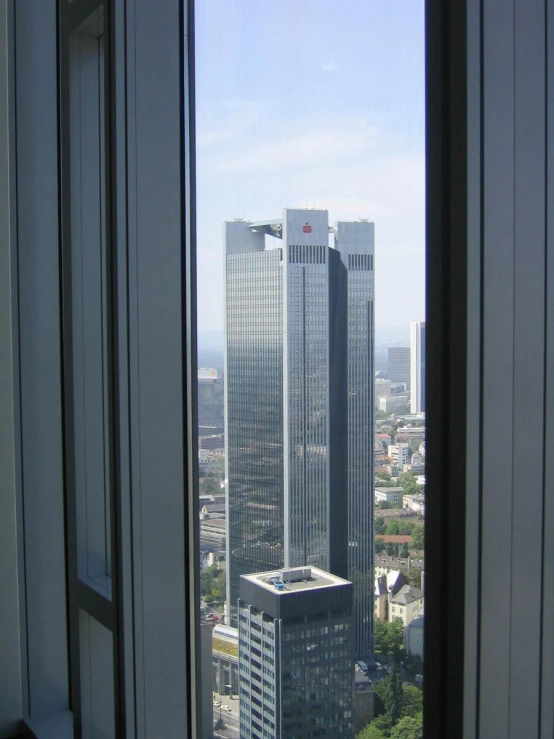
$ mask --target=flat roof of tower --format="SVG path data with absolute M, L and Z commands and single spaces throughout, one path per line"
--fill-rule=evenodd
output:
M 340 585 L 349 584 L 349 581 L 314 567 L 305 567 L 303 568 L 284 568 L 261 573 L 257 573 L 242 575 L 244 579 L 279 595 L 285 595 L 292 592 L 305 591 L 333 587 Z M 288 580 L 285 573 L 298 572 L 302 570 L 309 571 L 309 575 L 303 579 Z M 284 588 L 280 590 L 277 589 L 273 581 L 284 580 Z

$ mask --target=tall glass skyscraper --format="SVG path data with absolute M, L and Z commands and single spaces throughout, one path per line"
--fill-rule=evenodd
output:
M 348 470 L 349 578 L 354 585 L 353 626 L 357 657 L 370 657 L 373 653 L 373 606 L 374 598 L 373 575 L 374 547 L 374 454 L 373 450 L 374 436 L 374 253 L 374 223 L 363 222 L 338 222 L 335 231 L 335 247 L 340 253 L 347 270 L 347 305 L 348 327 L 347 335 L 348 407 Z
M 285 209 L 282 220 L 257 222 L 236 221 L 225 223 L 226 295 L 226 434 L 228 607 L 232 625 L 236 625 L 240 575 L 286 566 L 313 565 L 341 577 L 352 576 L 356 584 L 354 618 L 361 638 L 363 625 L 365 643 L 356 645 L 359 657 L 371 654 L 373 530 L 372 461 L 373 297 L 373 223 L 340 223 L 330 229 L 327 211 Z M 266 248 L 265 236 L 280 238 L 273 248 Z M 330 232 L 335 234 L 335 249 L 329 246 Z

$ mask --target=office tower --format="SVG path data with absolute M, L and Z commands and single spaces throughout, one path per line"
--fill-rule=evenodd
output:
M 406 383 L 406 389 L 410 389 L 410 347 L 389 347 L 388 352 L 388 378 L 393 383 Z
M 240 735 L 254 739 L 322 738 L 353 737 L 353 634 L 351 613 L 353 596 L 352 583 L 313 567 L 301 567 L 262 573 L 243 575 L 240 582 L 239 631 Z
M 425 322 L 410 322 L 410 376 L 411 398 L 411 414 L 420 413 L 425 411 L 425 345 L 426 326 Z
M 355 654 L 359 659 L 373 656 L 373 616 L 374 498 L 373 494 L 374 474 L 374 273 L 374 223 L 361 222 L 338 222 L 335 231 L 335 247 L 340 253 L 347 272 L 347 324 L 348 426 L 348 505 L 349 579 L 354 583 L 354 598 L 353 617 Z
M 347 484 L 346 274 L 338 252 L 328 246 L 329 232 L 327 211 L 285 210 L 282 220 L 248 223 L 239 220 L 225 224 L 226 260 L 226 457 L 228 488 L 227 514 L 228 582 L 227 597 L 232 626 L 235 622 L 240 574 L 293 565 L 317 565 L 342 576 L 347 574 L 348 561 L 346 488 Z M 265 248 L 265 235 L 281 238 L 273 248 Z
M 204 435 L 223 434 L 223 427 L 224 403 L 222 381 L 217 369 L 205 367 L 199 367 L 197 372 L 198 390 L 198 427 L 199 435 Z
M 282 220 L 251 223 L 238 220 L 225 224 L 226 260 L 226 446 L 228 493 L 228 609 L 235 625 L 240 574 L 287 566 L 316 565 L 340 576 L 352 576 L 356 583 L 356 619 L 360 656 L 370 656 L 372 635 L 371 570 L 373 554 L 373 224 L 340 222 L 330 230 L 327 211 L 285 209 Z M 265 235 L 280 239 L 273 248 L 266 248 Z M 328 247 L 329 231 L 334 232 L 334 248 Z

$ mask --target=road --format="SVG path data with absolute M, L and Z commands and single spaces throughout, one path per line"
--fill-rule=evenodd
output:
M 238 697 L 221 696 L 217 696 L 217 700 L 222 702 L 221 713 L 221 717 L 227 728 L 215 731 L 214 734 L 229 739 L 239 739 L 240 734 L 239 713 L 239 701 Z M 214 706 L 213 710 L 214 724 L 220 718 L 220 708 Z M 227 705 L 231 710 L 230 712 L 222 708 Z

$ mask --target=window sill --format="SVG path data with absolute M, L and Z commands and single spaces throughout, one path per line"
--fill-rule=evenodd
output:
M 65 711 L 50 717 L 35 719 L 29 719 L 25 721 L 26 732 L 25 736 L 37 739 L 73 739 L 73 719 L 71 711 Z

